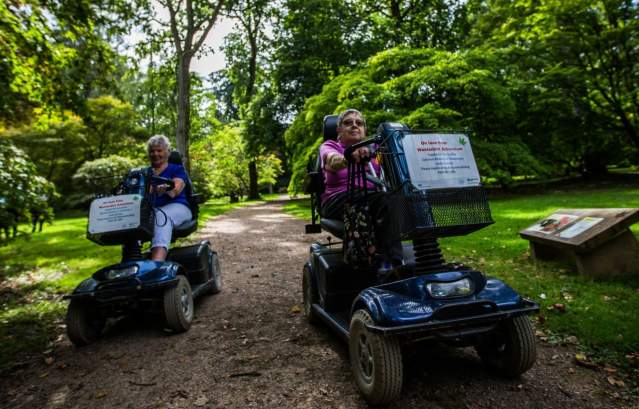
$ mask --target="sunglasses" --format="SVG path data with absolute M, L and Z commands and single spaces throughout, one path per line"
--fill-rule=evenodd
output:
M 346 119 L 348 120 L 344 120 L 341 125 L 345 127 L 351 127 L 354 125 L 358 127 L 362 127 L 365 126 L 365 122 L 363 120 L 359 119 L 354 120 L 352 119 Z

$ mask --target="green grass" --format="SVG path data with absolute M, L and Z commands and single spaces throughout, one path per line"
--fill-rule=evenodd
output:
M 629 366 L 633 363 L 624 357 L 628 352 L 639 352 L 639 277 L 598 281 L 578 275 L 567 265 L 552 263 L 537 263 L 530 258 L 528 242 L 520 238 L 518 232 L 560 208 L 586 208 L 639 207 L 639 188 L 613 188 L 572 190 L 555 190 L 535 195 L 499 197 L 491 200 L 491 208 L 495 224 L 467 236 L 439 239 L 446 260 L 464 263 L 505 281 L 523 295 L 533 298 L 542 305 L 537 324 L 549 335 L 549 340 L 560 342 L 569 336 L 576 336 L 582 348 L 596 359 L 612 360 L 618 365 Z M 299 217 L 310 218 L 309 200 L 297 200 L 286 205 L 284 210 Z M 552 308 L 555 303 L 565 304 L 565 312 Z M 639 230 L 638 223 L 630 229 L 638 236 Z
M 22 225 L 18 237 L 0 246 L 0 372 L 4 372 L 16 363 L 22 356 L 45 349 L 49 343 L 59 335 L 59 327 L 63 322 L 67 304 L 62 299 L 62 295 L 71 292 L 79 282 L 88 277 L 96 270 L 105 266 L 120 261 L 120 246 L 99 246 L 86 239 L 87 213 L 79 211 L 60 213 L 52 225 L 45 225 L 41 233 L 27 234 L 31 226 Z M 209 200 L 200 207 L 200 225 L 210 218 L 237 207 L 252 203 L 246 201 L 230 204 L 227 198 Z M 262 199 L 271 199 L 275 196 L 266 195 Z

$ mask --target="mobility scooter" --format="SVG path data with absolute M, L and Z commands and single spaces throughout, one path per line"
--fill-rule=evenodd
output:
M 206 293 L 215 294 L 222 289 L 221 272 L 218 257 L 208 240 L 189 246 L 171 248 L 165 262 L 151 261 L 148 253 L 142 253 L 142 245 L 153 237 L 155 218 L 151 185 L 166 184 L 173 188 L 173 180 L 154 176 L 150 168 L 132 169 L 116 189 L 115 194 L 92 200 L 86 238 L 100 245 L 122 245 L 122 258 L 119 263 L 102 268 L 80 283 L 71 295 L 64 297 L 70 299 L 66 318 L 67 336 L 77 347 L 93 343 L 102 334 L 107 318 L 120 317 L 135 310 L 163 311 L 167 327 L 174 332 L 185 332 L 190 328 L 194 312 L 194 299 Z M 197 229 L 199 196 L 193 193 L 192 183 L 188 179 L 185 183 L 185 191 L 193 219 L 173 228 L 172 239 L 187 237 Z M 181 158 L 178 152 L 172 152 L 168 162 L 181 164 Z M 163 217 L 160 210 L 158 218 Z
M 355 148 L 371 145 L 380 164 L 380 174 L 366 176 L 385 192 L 392 223 L 400 228 L 404 255 L 403 264 L 390 272 L 345 263 L 342 242 L 312 243 L 309 258 L 303 269 L 303 312 L 309 322 L 323 321 L 348 342 L 351 365 L 357 387 L 370 404 L 384 404 L 396 399 L 400 394 L 403 380 L 402 349 L 409 345 L 426 345 L 430 342 L 445 342 L 455 346 L 474 346 L 482 361 L 506 376 L 518 376 L 532 367 L 536 358 L 534 334 L 528 315 L 539 311 L 538 304 L 521 296 L 505 283 L 469 267 L 445 263 L 436 238 L 468 234 L 493 223 L 485 192 L 481 186 L 468 137 L 462 133 L 438 133 L 412 130 L 400 123 L 381 123 L 374 137 L 347 148 L 345 155 L 348 159 Z M 306 226 L 306 233 L 319 233 L 323 229 L 344 240 L 344 225 L 342 221 L 323 218 L 318 213 L 323 184 L 320 158 L 309 169 L 307 192 L 311 193 L 312 223 Z M 324 118 L 324 140 L 337 137 L 337 115 L 330 115 Z M 356 189 L 355 184 L 349 182 L 349 189 Z

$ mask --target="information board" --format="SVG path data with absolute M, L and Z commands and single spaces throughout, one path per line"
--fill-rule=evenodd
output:
M 89 218 L 88 233 L 95 234 L 119 231 L 131 229 L 138 227 L 140 223 L 141 196 L 136 194 L 128 194 L 96 199 L 91 203 Z
M 469 138 L 463 134 L 448 134 L 436 133 L 434 134 L 408 134 L 402 141 L 406 157 L 410 177 L 413 185 L 422 190 L 444 188 L 460 188 L 480 185 L 480 177 L 472 151 Z

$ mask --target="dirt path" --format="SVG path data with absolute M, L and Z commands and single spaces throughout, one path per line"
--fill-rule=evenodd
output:
M 216 296 L 203 298 L 196 306 L 196 319 L 190 331 L 180 335 L 167 335 L 157 318 L 128 319 L 111 328 L 102 341 L 78 350 L 63 338 L 46 361 L 20 370 L 8 378 L 0 379 L 0 407 L 13 408 L 184 408 L 199 407 L 222 408 L 362 408 L 366 406 L 352 382 L 346 346 L 325 326 L 309 327 L 295 307 L 301 303 L 301 268 L 308 255 L 308 245 L 323 236 L 302 234 L 304 222 L 283 213 L 278 202 L 238 209 L 208 222 L 200 234 L 211 241 L 219 253 L 224 274 L 224 291 Z M 401 400 L 390 407 L 403 408 L 593 408 L 639 407 L 637 403 L 612 398 L 615 389 L 606 384 L 606 374 L 573 365 L 574 350 L 540 343 L 537 365 L 518 380 L 504 380 L 489 373 L 470 349 L 464 350 L 441 348 L 407 356 L 406 379 Z

